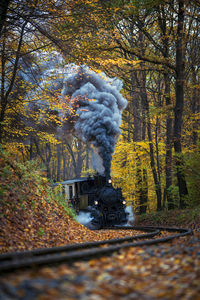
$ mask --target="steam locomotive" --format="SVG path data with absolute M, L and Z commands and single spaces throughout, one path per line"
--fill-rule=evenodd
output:
M 92 221 L 85 226 L 91 229 L 98 229 L 108 227 L 112 227 L 116 225 L 123 225 L 127 223 L 128 215 L 125 210 L 126 206 L 126 202 L 124 199 L 120 188 L 115 189 L 112 185 L 111 180 L 103 176 L 99 175 L 96 175 L 93 177 L 82 178 L 65 181 L 61 183 L 64 189 L 65 194 L 68 200 L 77 213 L 81 211 L 87 212 L 91 212 Z

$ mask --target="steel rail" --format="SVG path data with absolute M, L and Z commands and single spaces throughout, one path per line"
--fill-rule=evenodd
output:
M 111 255 L 113 252 L 117 252 L 121 249 L 131 247 L 140 247 L 145 245 L 149 245 L 167 242 L 176 238 L 192 234 L 192 230 L 188 229 L 157 227 L 147 227 L 131 226 L 129 227 L 122 227 L 108 228 L 119 230 L 119 229 L 128 230 L 146 231 L 147 233 L 139 235 L 126 237 L 117 239 L 106 240 L 104 241 L 90 242 L 78 244 L 74 244 L 58 247 L 47 248 L 41 249 L 37 249 L 30 251 L 17 252 L 11 253 L 7 253 L 0 255 L 0 272 L 11 271 L 18 269 L 37 266 L 45 265 L 49 264 L 68 263 L 72 263 L 79 260 L 90 260 L 91 258 L 95 258 L 107 255 Z M 148 239 L 154 237 L 160 233 L 160 231 L 177 232 L 179 233 L 162 238 L 152 239 Z M 147 240 L 136 242 L 130 242 L 130 241 L 147 238 Z M 105 248 L 98 248 L 104 245 L 110 245 Z
M 57 253 L 62 252 L 66 252 L 76 250 L 89 248 L 96 247 L 107 244 L 115 244 L 116 242 L 121 243 L 132 240 L 147 238 L 153 237 L 153 236 L 157 235 L 160 231 L 160 230 L 152 228 L 140 227 L 135 227 L 132 226 L 128 227 L 117 227 L 105 228 L 107 229 L 114 230 L 119 229 L 145 231 L 149 233 L 127 237 L 111 239 L 107 240 L 92 242 L 79 243 L 75 244 L 71 244 L 64 246 L 48 248 L 43 248 L 25 251 L 7 253 L 3 254 L 0 255 L 0 261 L 11 260 L 17 258 L 31 257 L 40 255 Z

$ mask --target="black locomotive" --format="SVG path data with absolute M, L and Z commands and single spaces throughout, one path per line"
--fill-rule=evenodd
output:
M 106 181 L 106 178 L 98 176 L 98 186 L 93 190 L 93 194 L 94 200 L 92 206 L 87 208 L 91 211 L 91 215 L 93 218 L 88 227 L 92 229 L 98 229 L 108 227 L 112 227 L 116 225 L 123 225 L 127 223 L 127 214 L 125 211 L 126 206 L 126 202 L 124 199 L 120 188 L 115 189 L 112 185 L 111 180 Z
M 115 189 L 112 185 L 111 180 L 105 177 L 100 175 L 93 176 L 95 177 L 82 178 L 66 181 L 61 183 L 65 189 L 65 193 L 67 197 L 77 213 L 81 211 L 90 212 L 92 218 L 91 222 L 85 225 L 91 229 L 98 229 L 108 227 L 112 227 L 116 225 L 123 225 L 127 223 L 128 215 L 125 211 L 126 206 L 126 202 L 124 199 L 120 188 Z

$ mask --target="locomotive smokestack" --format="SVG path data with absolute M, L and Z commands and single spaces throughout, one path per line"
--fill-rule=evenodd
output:
M 120 92 L 122 88 L 122 83 L 119 79 L 113 78 L 114 79 L 109 78 L 103 73 L 98 74 L 91 70 L 86 66 L 78 66 L 71 64 L 66 67 L 64 85 L 62 93 L 64 97 L 70 97 L 70 105 L 76 112 L 75 123 L 74 128 L 79 138 L 86 142 L 91 142 L 96 147 L 103 164 L 104 170 L 104 174 L 108 180 L 110 177 L 110 172 L 112 155 L 114 152 L 116 142 L 120 133 L 121 115 L 123 110 L 127 104 L 127 100 L 123 98 Z

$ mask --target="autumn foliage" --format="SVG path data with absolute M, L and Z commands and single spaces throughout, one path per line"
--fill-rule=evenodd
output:
M 22 173 L 22 167 L 16 164 L 15 163 L 15 168 L 22 174 L 21 179 L 10 166 L 6 165 L 5 160 L 1 159 L 1 193 L 3 197 L 3 201 L 1 201 L 1 217 L 0 222 L 2 231 L 1 234 L 1 252 L 21 250 L 50 246 L 62 245 L 73 241 L 76 242 L 80 241 L 80 236 L 88 234 L 88 232 L 85 228 L 70 217 L 58 203 L 47 195 L 47 186 L 48 184 L 45 179 L 40 178 L 38 173 L 33 174 L 27 167 Z
M 72 1 L 13 1 L 2 1 L 0 33 L 1 43 L 0 75 L 1 94 L 0 105 L 0 141 L 4 149 L 12 148 L 13 153 L 20 150 L 20 159 L 27 160 L 37 159 L 47 171 L 47 177 L 58 182 L 90 173 L 93 150 L 90 143 L 85 144 L 70 132 L 69 128 L 73 127 L 65 115 L 69 116 L 70 108 L 67 97 L 62 103 L 63 66 L 73 63 L 77 65 L 86 65 L 97 73 L 103 72 L 111 78 L 117 77 L 123 81 L 123 94 L 129 103 L 123 114 L 123 122 L 121 128 L 121 137 L 117 146 L 112 166 L 112 176 L 116 184 L 123 189 L 124 195 L 138 213 L 199 206 L 199 186 L 200 182 L 199 171 L 199 120 L 200 116 L 199 93 L 199 2 L 178 0 L 172 2 L 147 0 L 123 1 L 76 0 Z M 58 134 L 59 126 L 64 124 L 64 135 Z
M 62 202 L 60 196 L 53 192 L 48 181 L 42 175 L 40 170 L 36 168 L 35 163 L 28 163 L 24 165 L 17 162 L 8 155 L 0 157 L 0 163 L 0 191 L 1 195 L 0 210 L 0 253 L 7 252 L 29 250 L 29 249 L 51 247 L 65 245 L 69 243 L 76 243 L 114 238 L 121 236 L 129 235 L 128 230 L 119 232 L 112 230 L 97 232 L 89 230 L 74 219 L 75 214 L 71 208 L 67 207 L 64 200 Z

